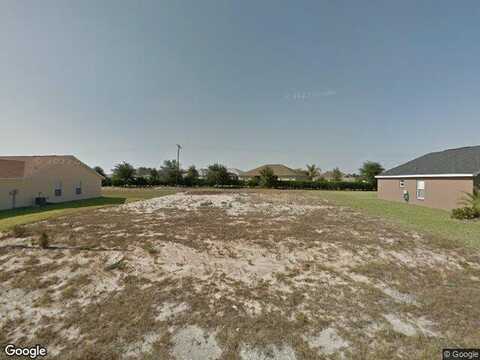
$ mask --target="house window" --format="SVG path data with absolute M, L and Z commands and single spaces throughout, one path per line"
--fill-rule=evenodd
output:
M 400 181 L 400 188 L 404 188 L 405 186 L 405 180 L 403 179 L 401 180 Z
M 75 191 L 76 195 L 81 195 L 82 193 L 82 183 L 80 182 L 76 184 Z
M 61 197 L 62 195 L 62 184 L 61 182 L 57 182 L 55 185 L 55 189 L 54 193 L 56 197 Z
M 425 181 L 423 180 L 417 180 L 416 192 L 416 196 L 418 200 L 424 200 L 425 196 Z

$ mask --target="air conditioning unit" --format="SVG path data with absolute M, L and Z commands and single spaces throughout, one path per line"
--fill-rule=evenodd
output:
M 38 206 L 45 206 L 47 204 L 47 200 L 46 197 L 36 197 L 35 200 L 35 205 Z

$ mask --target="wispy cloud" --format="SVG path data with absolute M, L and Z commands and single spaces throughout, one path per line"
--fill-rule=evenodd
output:
M 306 100 L 314 98 L 325 97 L 333 96 L 337 94 L 336 90 L 332 90 L 328 89 L 330 90 L 318 91 L 312 91 L 302 92 L 298 91 L 290 93 L 285 95 L 285 99 L 290 100 Z

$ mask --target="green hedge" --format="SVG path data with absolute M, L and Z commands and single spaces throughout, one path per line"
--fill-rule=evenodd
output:
M 371 191 L 375 190 L 374 184 L 359 181 L 355 182 L 341 181 L 333 181 L 320 180 L 316 181 L 278 181 L 276 188 L 283 189 L 300 189 L 323 190 L 341 190 L 364 191 Z
M 361 182 L 333 181 L 320 180 L 316 181 L 277 181 L 275 188 L 280 189 L 335 190 L 368 191 L 376 190 L 373 184 Z M 149 181 L 143 178 L 138 178 L 127 184 L 115 180 L 105 186 L 110 186 L 113 182 L 113 186 L 131 186 L 135 187 L 156 186 L 172 186 L 176 184 L 158 180 L 154 181 Z M 253 180 L 248 181 L 234 180 L 230 180 L 228 184 L 215 185 L 218 187 L 232 188 L 251 187 L 258 187 L 260 182 Z M 180 179 L 179 184 L 181 186 L 191 186 L 200 187 L 213 186 L 204 179 L 197 179 L 194 181 L 186 181 L 186 179 Z

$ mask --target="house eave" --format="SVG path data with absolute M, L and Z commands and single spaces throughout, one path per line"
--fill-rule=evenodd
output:
M 380 179 L 393 179 L 400 178 L 398 179 L 415 178 L 463 178 L 468 177 L 466 178 L 477 176 L 474 174 L 410 174 L 406 175 L 379 175 L 375 176 L 375 178 Z

